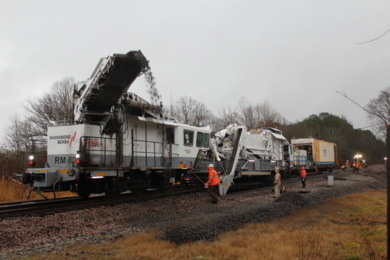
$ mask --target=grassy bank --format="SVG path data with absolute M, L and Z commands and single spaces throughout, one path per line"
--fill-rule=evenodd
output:
M 33 258 L 34 259 L 249 259 L 346 259 L 350 260 L 371 259 L 385 259 L 386 245 L 386 190 L 380 191 L 371 191 L 334 198 L 317 207 L 308 209 L 294 210 L 285 218 L 262 223 L 244 225 L 237 230 L 223 234 L 214 242 L 204 242 L 190 243 L 178 246 L 165 241 L 161 241 L 157 238 L 161 233 L 157 231 L 139 234 L 119 239 L 108 243 L 96 245 L 87 244 L 69 245 L 62 248 L 64 252 Z
M 31 187 L 23 185 L 25 186 L 23 186 L 11 180 L 11 178 L 0 177 L 0 203 L 9 202 L 21 201 L 26 200 L 26 198 Z M 75 196 L 73 193 L 69 192 L 56 192 L 56 197 L 62 197 Z M 34 192 L 32 192 L 30 197 L 30 201 L 31 200 L 43 199 L 43 198 Z M 49 198 L 54 198 L 54 194 L 52 193 L 44 193 L 44 197 L 45 196 Z

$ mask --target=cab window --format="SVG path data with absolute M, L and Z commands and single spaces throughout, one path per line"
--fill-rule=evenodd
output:
M 209 134 L 207 133 L 197 132 L 196 146 L 198 147 L 202 147 L 207 148 L 209 147 Z
M 203 143 L 203 133 L 201 132 L 197 132 L 196 145 L 196 147 L 202 147 Z
M 193 131 L 185 130 L 184 131 L 184 145 L 187 146 L 193 146 L 194 133 Z
M 209 135 L 208 133 L 204 133 L 203 138 L 203 147 L 208 148 L 209 148 Z
M 172 128 L 168 128 L 166 129 L 166 133 L 167 143 L 170 144 L 174 144 L 174 129 Z

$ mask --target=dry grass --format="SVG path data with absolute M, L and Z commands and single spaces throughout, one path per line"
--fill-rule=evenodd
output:
M 0 202 L 11 202 L 22 201 L 26 200 L 26 198 L 31 187 L 27 186 L 23 185 L 23 186 L 11 180 L 11 178 L 1 177 L 0 180 Z M 75 196 L 75 194 L 70 192 L 56 192 L 56 197 L 66 197 Z M 34 192 L 32 192 L 29 200 L 33 200 L 44 199 Z M 44 197 L 45 196 L 49 198 L 54 198 L 54 194 L 52 193 L 44 193 Z
M 228 232 L 219 236 L 216 242 L 200 242 L 182 245 L 178 246 L 158 239 L 160 233 L 156 231 L 137 234 L 100 245 L 80 244 L 63 247 L 63 252 L 44 256 L 40 256 L 32 259 L 195 259 L 265 259 L 296 259 L 300 260 L 323 259 L 346 259 L 350 260 L 371 259 L 385 259 L 386 245 L 386 191 L 371 191 L 334 198 L 320 206 L 309 209 L 291 211 L 288 217 L 263 223 L 245 225 L 235 231 Z

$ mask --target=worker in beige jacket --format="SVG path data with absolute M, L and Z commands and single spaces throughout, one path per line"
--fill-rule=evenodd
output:
M 281 181 L 281 177 L 280 170 L 277 166 L 275 169 L 275 173 L 276 173 L 274 177 L 275 193 L 275 197 L 280 197 Z

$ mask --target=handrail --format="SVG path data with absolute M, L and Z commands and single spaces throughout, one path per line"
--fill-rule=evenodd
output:
M 100 156 L 100 162 L 99 164 L 103 165 L 107 164 L 107 153 L 117 153 L 116 149 L 107 149 L 107 141 L 119 141 L 119 138 L 113 138 L 94 136 L 80 136 L 80 152 L 84 152 L 86 156 L 93 155 Z M 136 148 L 132 147 L 133 156 L 143 154 L 145 153 L 146 161 L 148 157 L 153 159 L 153 166 L 156 167 L 157 165 L 157 159 L 163 157 L 163 152 L 157 152 L 156 149 L 157 145 L 164 145 L 163 142 L 141 140 L 133 140 L 134 143 L 142 143 L 146 146 L 141 151 Z M 91 160 L 88 160 L 86 164 L 89 166 L 93 164 Z M 171 153 L 171 156 L 179 156 L 179 153 Z M 98 143 L 94 144 L 93 139 L 99 139 Z M 169 144 L 169 145 L 178 147 L 180 144 Z M 152 147 L 148 149 L 147 144 L 152 144 Z M 151 154 L 153 156 L 147 156 Z M 147 161 L 145 163 L 147 166 Z
M 156 144 L 163 145 L 165 144 L 161 142 L 152 141 L 140 140 L 134 140 L 135 144 L 137 142 L 145 143 L 145 150 L 141 151 L 139 151 L 135 149 L 133 149 L 133 153 L 136 154 L 145 154 L 146 157 L 149 154 L 153 154 L 153 165 L 156 166 L 156 158 L 160 158 L 155 155 L 161 155 L 159 156 L 163 157 L 163 153 L 161 152 L 156 152 Z M 146 146 L 147 143 L 152 143 L 153 145 L 153 152 L 148 152 L 148 150 Z M 179 153 L 172 153 L 171 155 L 179 156 Z M 171 145 L 179 146 L 178 144 L 168 144 Z
M 81 136 L 80 139 L 80 148 L 79 146 L 80 152 L 85 152 L 85 155 L 90 155 L 92 150 L 94 152 L 103 152 L 103 155 L 100 153 L 100 158 L 102 159 L 99 164 L 106 164 L 107 152 L 117 153 L 115 152 L 118 152 L 114 149 L 107 150 L 107 141 L 109 140 L 113 140 L 117 141 L 120 139 L 116 138 L 112 138 L 96 136 Z M 92 142 L 87 140 L 91 140 L 94 139 L 98 139 L 101 141 L 97 144 L 93 144 L 97 146 L 93 147 L 95 146 L 90 147 Z M 92 164 L 90 160 L 87 161 L 87 166 L 89 166 Z M 103 146 L 99 149 L 94 149 L 99 146 Z

